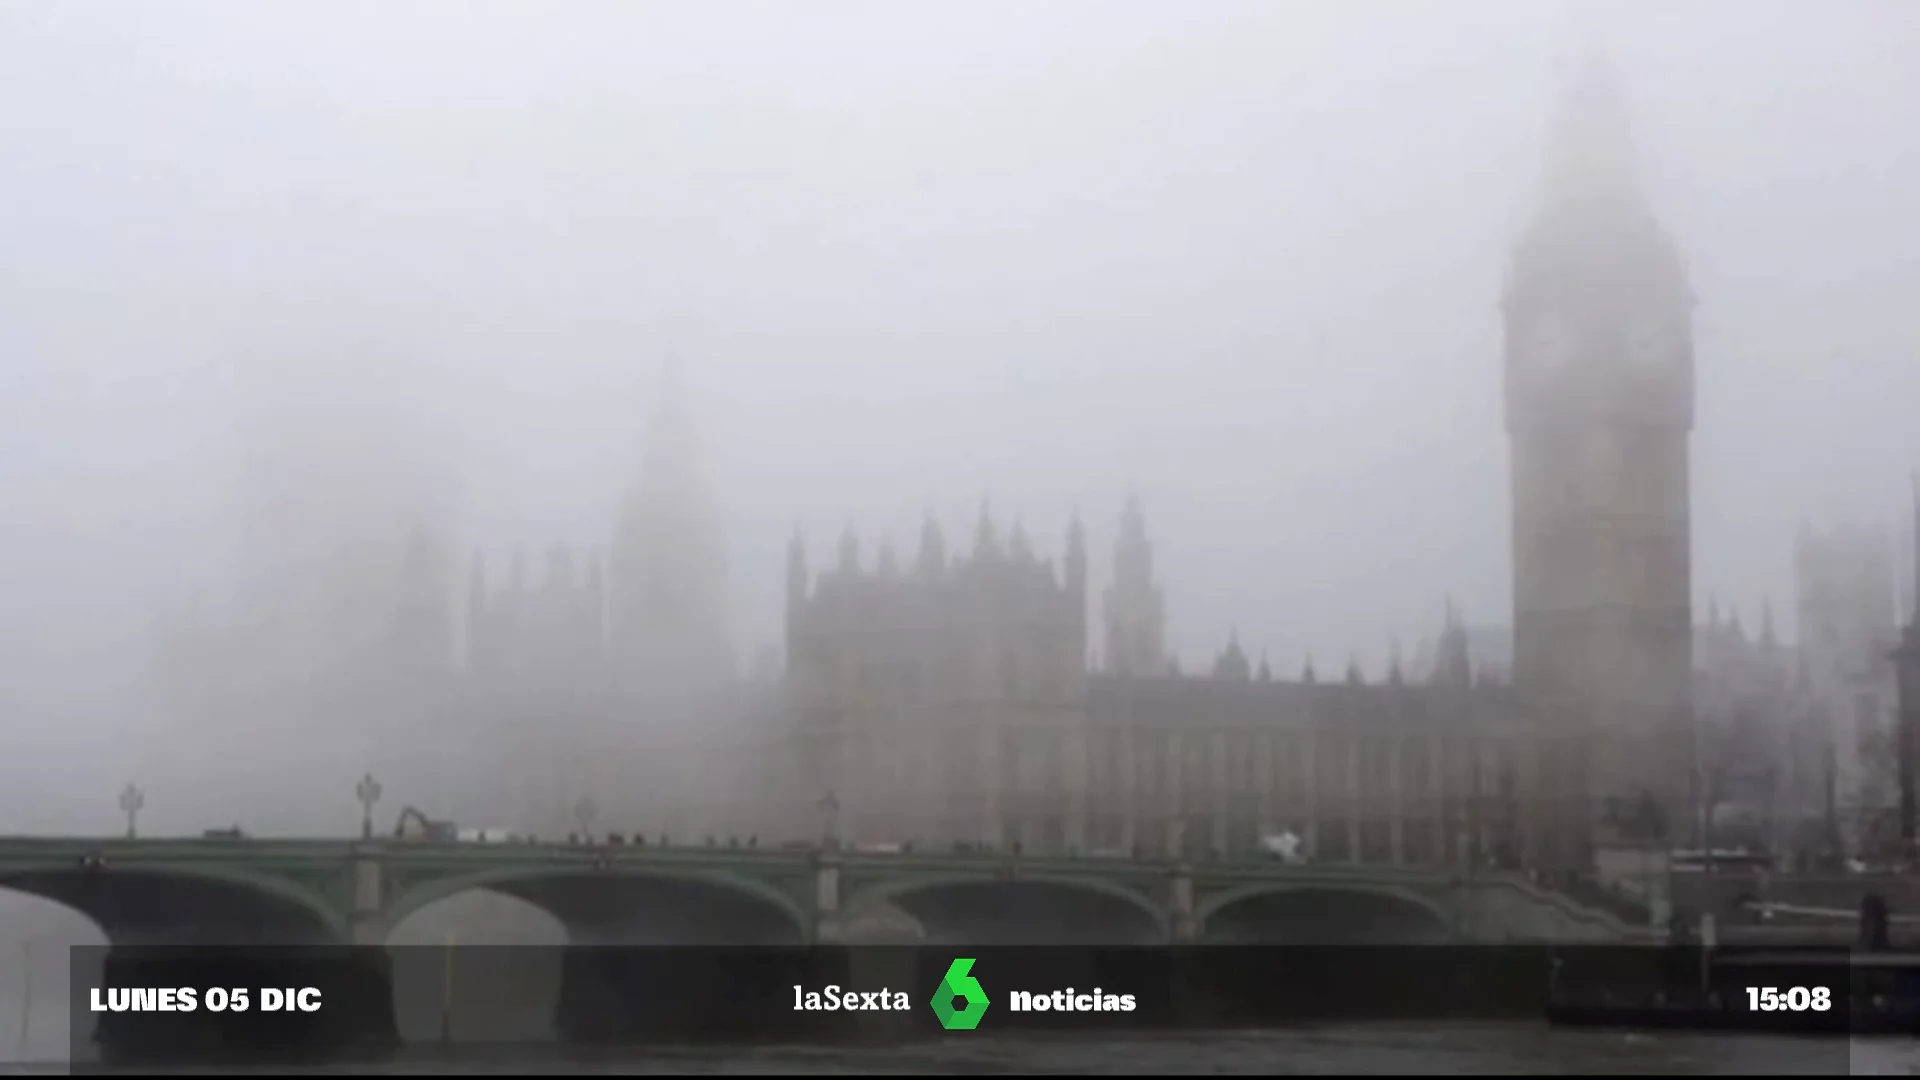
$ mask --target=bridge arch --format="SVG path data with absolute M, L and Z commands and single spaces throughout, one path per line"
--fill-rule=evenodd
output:
M 347 941 L 349 932 L 344 912 L 317 892 L 277 874 L 198 863 L 116 865 L 110 857 L 98 863 L 46 861 L 0 868 L 0 889 L 44 899 L 82 915 L 97 926 L 110 943 L 182 941 L 215 944 L 321 944 Z
M 915 877 L 910 871 L 858 890 L 843 909 L 844 916 L 860 917 L 890 905 L 912 917 L 930 940 L 953 938 L 955 943 L 998 944 L 1040 943 L 1141 944 L 1164 942 L 1167 935 L 1167 912 L 1149 896 L 1126 884 L 1098 877 L 986 870 Z
M 412 915 L 464 893 L 486 891 L 507 895 L 546 911 L 563 925 L 571 942 L 578 944 L 606 941 L 694 944 L 733 943 L 686 940 L 686 936 L 721 927 L 729 920 L 751 937 L 772 944 L 806 941 L 812 919 L 798 900 L 773 884 L 733 872 L 638 866 L 547 865 L 498 867 L 450 874 L 401 890 L 387 909 L 385 925 L 389 934 Z M 649 915 L 684 915 L 677 925 L 648 925 Z
M 1260 882 L 1236 886 L 1208 897 L 1195 905 L 1195 932 L 1202 937 L 1312 944 L 1439 942 L 1456 938 L 1454 914 L 1441 902 L 1403 886 L 1354 882 Z

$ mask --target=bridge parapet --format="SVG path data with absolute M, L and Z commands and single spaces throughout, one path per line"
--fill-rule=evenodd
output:
M 100 868 L 218 880 L 315 913 L 345 941 L 383 941 L 397 921 L 428 903 L 470 889 L 488 888 L 532 896 L 545 907 L 559 902 L 549 887 L 563 881 L 573 892 L 636 887 L 637 883 L 676 884 L 759 906 L 797 924 L 800 940 L 810 940 L 875 906 L 944 889 L 968 890 L 987 905 L 1050 904 L 1066 925 L 1103 918 L 1127 925 L 1127 940 L 1187 941 L 1208 937 L 1208 921 L 1236 901 L 1292 891 L 1397 899 L 1430 913 L 1456 937 L 1474 940 L 1616 940 L 1645 935 L 1645 928 L 1591 903 L 1504 872 L 1463 876 L 1436 868 L 1323 864 L 1289 865 L 1269 860 L 1162 860 L 976 852 L 864 852 L 722 846 L 498 844 L 403 840 L 0 838 L 0 877 L 55 870 L 75 872 L 90 859 Z
M 1673 892 L 1676 906 L 1693 915 L 1712 914 L 1718 921 L 1734 924 L 1762 922 L 1762 909 L 1750 901 L 1856 913 L 1868 894 L 1882 897 L 1893 914 L 1920 914 L 1920 877 L 1894 874 L 1818 875 L 1769 875 L 1757 873 L 1712 872 L 1674 875 Z

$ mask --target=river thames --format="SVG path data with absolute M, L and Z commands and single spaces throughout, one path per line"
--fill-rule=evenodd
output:
M 1018 1039 L 958 1034 L 910 1045 L 862 1049 L 789 1046 L 742 1049 L 663 1050 L 599 1056 L 591 1060 L 442 1059 L 429 1056 L 347 1068 L 290 1070 L 310 1074 L 540 1073 L 545 1074 L 968 1074 L 1031 1073 L 1104 1075 L 1194 1073 L 1223 1075 L 1298 1074 L 1677 1074 L 1908 1075 L 1920 1070 L 1920 1044 L 1907 1040 L 1843 1040 L 1554 1030 L 1532 1024 L 1378 1024 L 1356 1023 L 1267 1032 L 1222 1032 L 1199 1038 Z M 15 1074 L 66 1071 L 65 1060 L 8 1069 Z

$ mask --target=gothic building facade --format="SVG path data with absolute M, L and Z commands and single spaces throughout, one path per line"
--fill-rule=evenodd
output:
M 1897 800 L 1894 745 L 1897 687 L 1892 652 L 1899 639 L 1899 585 L 1895 545 L 1887 532 L 1856 526 L 1801 530 L 1794 554 L 1801 661 L 1816 720 L 1822 730 L 1832 790 L 1832 814 L 1838 845 L 1851 852 L 1877 847 L 1888 837 L 1889 815 Z
M 352 785 L 363 772 L 375 771 L 392 801 L 450 819 L 559 836 L 585 827 L 681 833 L 744 825 L 743 791 L 765 787 L 751 772 L 767 759 L 759 739 L 779 707 L 777 683 L 736 679 L 726 626 L 725 567 L 718 515 L 683 397 L 670 371 L 648 426 L 639 470 L 605 550 L 551 549 L 537 566 L 519 552 L 490 574 L 476 554 L 463 598 L 454 554 L 439 531 L 418 527 L 385 544 L 360 543 L 306 575 L 235 618 L 181 621 L 163 634 L 156 672 L 168 719 L 158 746 L 140 775 L 157 789 L 190 778 L 250 809 L 246 828 L 309 832 L 318 820 L 353 814 Z M 224 753 L 206 754 L 210 738 Z
M 835 839 L 855 845 L 971 845 L 1112 854 L 1253 853 L 1264 837 L 1292 831 L 1317 858 L 1411 864 L 1511 857 L 1517 853 L 1521 715 L 1510 687 L 1473 677 L 1458 617 L 1449 610 L 1436 670 L 1415 679 L 1396 669 L 1369 685 L 1356 669 L 1323 683 L 1309 665 L 1296 679 L 1279 680 L 1232 641 L 1208 674 L 1182 675 L 1167 660 L 1162 596 L 1140 508 L 1131 501 L 1123 514 L 1103 616 L 1106 668 L 1090 670 L 1086 541 L 1078 521 L 1070 525 L 1059 566 L 1037 555 L 1017 525 L 1006 543 L 984 511 L 969 552 L 950 558 L 938 523 L 927 523 L 912 565 L 903 569 L 885 547 L 873 566 L 863 566 L 853 536 L 842 537 L 833 568 L 811 577 L 797 537 L 789 566 L 788 693 L 796 760 L 804 763 L 791 804 L 816 799 L 835 808 Z
M 447 813 L 491 816 L 545 836 L 606 828 L 682 835 L 744 825 L 743 801 L 758 782 L 747 775 L 765 755 L 757 740 L 778 705 L 776 687 L 737 678 L 726 622 L 724 542 L 717 507 L 675 372 L 669 367 L 659 407 L 648 424 L 639 475 L 620 506 L 615 529 L 605 554 L 554 548 L 536 573 L 519 553 L 493 581 L 476 556 L 469 584 L 456 704 L 461 727 L 475 736 L 464 750 L 490 758 L 449 769 Z M 504 782 L 491 790 L 457 795 L 457 778 L 498 775 Z
M 1471 677 L 1464 629 L 1450 611 L 1434 679 L 1417 685 L 1396 668 L 1381 685 L 1360 678 L 1275 680 L 1231 644 L 1208 678 L 1181 677 L 1164 650 L 1162 599 L 1137 506 L 1122 516 L 1103 628 L 1108 671 L 1088 672 L 1084 538 L 1075 524 L 1058 574 L 1019 543 L 1003 551 L 984 517 L 971 556 L 949 564 L 930 524 L 914 572 L 860 569 L 852 539 L 843 540 L 838 568 L 810 588 L 798 553 L 789 585 L 790 693 L 813 784 L 839 811 L 850 839 L 874 842 L 959 841 L 1124 850 L 1251 849 L 1264 831 L 1292 830 L 1324 857 L 1397 862 L 1462 861 L 1497 853 L 1572 870 L 1592 866 L 1599 846 L 1664 842 L 1695 805 L 1688 438 L 1692 421 L 1691 293 L 1677 252 L 1636 183 L 1624 108 L 1602 70 L 1578 79 L 1550 134 L 1540 206 L 1515 247 L 1505 298 L 1507 423 L 1512 447 L 1514 598 L 1512 685 Z
M 1078 843 L 1082 817 L 1086 686 L 1086 558 L 1080 529 L 1072 528 L 1061 567 L 1039 558 L 1018 524 L 1004 540 L 984 509 L 969 552 L 950 557 L 939 525 L 927 522 L 911 565 L 903 568 L 885 546 L 872 567 L 863 567 L 854 536 L 842 536 L 832 568 L 811 580 L 798 536 L 789 559 L 787 641 L 789 706 L 802 792 L 838 803 L 838 827 L 851 836 L 895 841 L 964 842 L 1023 837 L 1048 846 Z

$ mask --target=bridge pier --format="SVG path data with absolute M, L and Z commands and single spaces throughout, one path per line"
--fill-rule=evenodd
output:
M 1191 944 L 1200 937 L 1200 928 L 1196 915 L 1193 884 L 1190 868 L 1182 864 L 1168 880 L 1168 941 L 1175 945 Z
M 841 871 L 837 861 L 824 853 L 814 868 L 811 912 L 806 939 L 809 944 L 819 944 L 831 941 L 837 943 L 842 936 L 841 909 Z
M 352 903 L 348 925 L 350 945 L 369 947 L 384 947 L 390 927 L 385 917 L 386 900 L 381 852 L 356 845 L 351 861 Z

